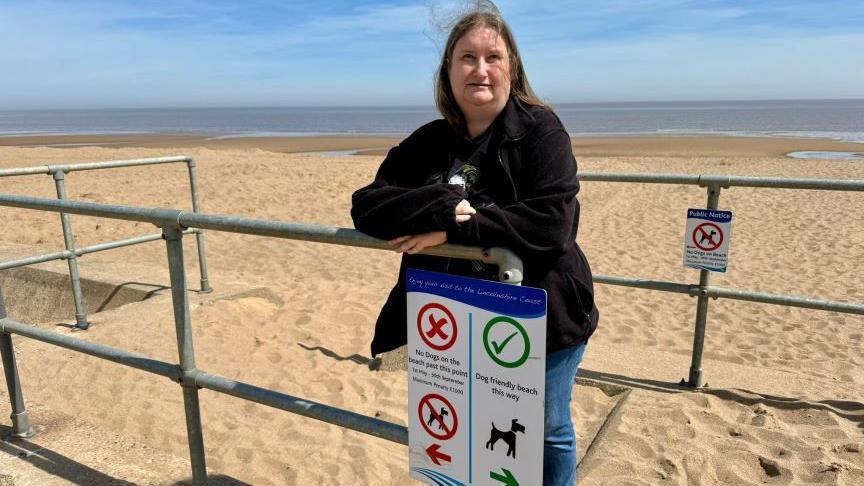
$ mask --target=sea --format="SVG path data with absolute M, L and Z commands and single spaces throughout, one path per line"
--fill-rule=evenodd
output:
M 190 134 L 216 138 L 259 136 L 358 135 L 404 135 L 439 116 L 433 106 L 405 106 L 401 107 L 263 107 L 34 110 L 0 110 L 0 136 L 87 134 Z M 624 135 L 711 135 L 825 138 L 864 144 L 864 99 L 856 100 L 811 100 L 575 103 L 552 104 L 571 136 Z

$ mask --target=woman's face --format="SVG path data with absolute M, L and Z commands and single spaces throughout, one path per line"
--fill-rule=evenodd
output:
M 494 30 L 487 27 L 475 27 L 469 31 L 455 43 L 449 67 L 449 81 L 456 101 L 466 118 L 484 114 L 497 115 L 504 107 L 510 95 L 510 77 L 509 54 L 503 38 Z

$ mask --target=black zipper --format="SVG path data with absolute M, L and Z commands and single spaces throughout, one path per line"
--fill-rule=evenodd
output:
M 512 189 L 514 193 L 515 198 L 518 199 L 518 193 L 516 184 L 514 179 L 508 168 L 504 164 L 502 156 L 503 149 L 506 143 L 516 143 L 520 141 L 524 136 L 519 136 L 521 137 L 511 139 L 507 138 L 502 138 L 497 151 L 497 161 L 500 167 L 508 179 Z

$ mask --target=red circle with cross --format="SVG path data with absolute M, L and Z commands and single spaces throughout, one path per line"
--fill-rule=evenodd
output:
M 721 246 L 724 238 L 722 229 L 714 223 L 702 223 L 695 228 L 692 235 L 693 243 L 699 248 L 705 251 L 711 251 L 715 250 Z M 712 244 L 703 246 L 700 242 L 707 238 L 710 242 Z M 710 234 L 709 230 L 716 230 L 714 235 Z M 700 240 L 697 240 L 697 235 L 701 236 Z M 713 239 L 716 235 L 717 240 Z
M 449 349 L 455 343 L 458 332 L 456 321 L 449 309 L 442 305 L 437 303 L 430 303 L 422 307 L 418 313 L 417 320 L 417 326 L 420 337 L 429 347 L 435 350 L 442 351 Z M 424 331 L 424 320 L 430 326 Z M 450 331 L 445 330 L 446 324 L 450 324 Z
M 447 399 L 438 394 L 432 393 L 424 396 L 420 401 L 418 407 L 418 414 L 421 424 L 427 433 L 439 440 L 447 440 L 453 437 L 458 427 L 458 418 L 454 407 Z M 452 417 L 452 426 L 448 427 L 444 420 L 445 415 Z M 438 422 L 438 431 L 433 431 L 431 425 Z M 424 411 L 428 411 L 428 415 L 424 417 Z

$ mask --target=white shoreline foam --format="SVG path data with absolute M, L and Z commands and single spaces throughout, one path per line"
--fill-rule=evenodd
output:
M 795 152 L 791 152 L 786 154 L 787 157 L 798 159 L 809 159 L 832 160 L 838 160 L 855 159 L 860 160 L 864 159 L 864 152 L 825 151 L 797 151 Z

